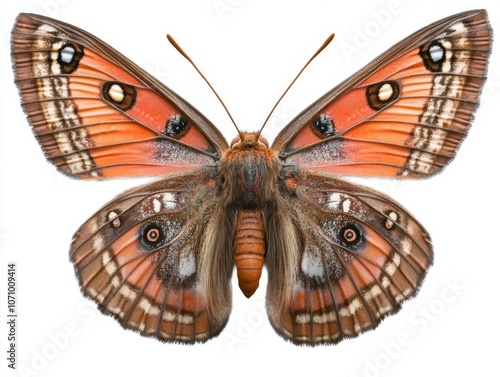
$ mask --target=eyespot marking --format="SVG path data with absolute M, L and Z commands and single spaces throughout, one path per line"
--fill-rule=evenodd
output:
M 447 60 L 446 54 L 447 50 L 442 43 L 436 41 L 432 41 L 427 43 L 420 48 L 419 54 L 423 61 L 425 66 L 429 71 L 434 72 L 441 72 L 443 67 L 443 63 Z
M 113 81 L 108 81 L 103 84 L 101 90 L 101 94 L 104 100 L 112 105 L 113 105 L 124 111 L 131 109 L 134 105 L 136 101 L 137 94 L 136 89 L 132 86 L 124 83 Z
M 188 129 L 188 123 L 186 119 L 179 114 L 174 115 L 170 116 L 166 124 L 164 134 L 172 138 L 179 139 L 187 133 Z
M 395 227 L 395 224 L 399 222 L 400 218 L 399 214 L 394 211 L 390 210 L 386 211 L 384 213 L 387 217 L 385 218 L 384 225 L 386 229 L 391 230 Z
M 121 220 L 119 215 L 119 211 L 113 210 L 108 213 L 106 217 L 107 218 L 107 222 L 111 223 L 111 225 L 115 228 L 119 228 L 121 225 Z
M 141 229 L 140 234 L 140 239 L 144 247 L 148 250 L 152 250 L 160 246 L 164 243 L 165 239 L 165 235 L 163 230 L 158 222 L 154 221 L 147 224 Z
M 329 137 L 334 136 L 336 132 L 334 123 L 332 118 L 328 115 L 324 114 L 320 114 L 318 118 L 313 121 L 312 132 L 322 139 Z
M 367 87 L 366 92 L 366 96 L 368 104 L 372 109 L 376 111 L 380 110 L 384 108 L 399 98 L 400 92 L 400 88 L 399 84 L 395 81 L 385 81 L 383 82 L 376 83 Z
M 111 85 L 108 92 L 109 95 L 112 100 L 117 103 L 122 103 L 124 99 L 125 95 L 122 87 L 119 85 L 115 83 L 116 84 Z
M 388 83 L 386 83 L 381 86 L 377 95 L 379 100 L 379 101 L 384 102 L 388 101 L 392 96 L 393 95 L 393 91 L 392 86 Z
M 444 57 L 444 51 L 442 47 L 440 45 L 436 44 L 437 45 L 432 45 L 429 49 L 429 54 L 432 61 L 436 63 L 441 61 Z
M 160 233 L 159 229 L 153 228 L 144 233 L 146 234 L 147 241 L 151 243 L 156 243 L 160 237 Z
M 352 250 L 359 250 L 364 244 L 364 236 L 362 228 L 357 224 L 350 222 L 347 223 L 340 229 L 338 237 L 341 244 L 345 247 Z
M 83 48 L 75 43 L 68 43 L 59 48 L 57 57 L 57 61 L 60 65 L 61 73 L 68 74 L 74 72 L 78 67 L 79 63 L 83 56 Z

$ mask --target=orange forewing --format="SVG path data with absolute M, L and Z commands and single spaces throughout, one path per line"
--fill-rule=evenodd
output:
M 434 25 L 431 35 L 426 34 L 427 29 L 418 32 L 376 59 L 363 70 L 320 99 L 288 126 L 277 138 L 274 148 L 282 148 L 281 154 L 285 162 L 302 167 L 347 175 L 417 177 L 439 171 L 454 155 L 469 127 L 485 77 L 487 57 L 490 49 L 489 42 L 490 29 L 484 12 L 479 11 L 475 14 L 468 13 L 446 19 Z M 315 124 L 320 116 L 330 119 L 333 125 L 330 134 L 321 134 Z M 439 69 L 430 69 L 426 60 L 440 56 L 434 54 L 436 48 L 442 48 L 443 60 Z M 370 96 L 370 90 L 378 87 L 379 91 L 371 94 L 380 97 L 395 95 L 378 108 Z M 309 118 L 301 128 L 300 123 Z M 386 91 L 380 89 L 386 83 Z
M 39 16 L 20 14 L 13 31 L 13 56 L 17 83 L 20 90 L 23 105 L 36 136 L 48 158 L 64 173 L 81 178 L 103 178 L 119 176 L 155 175 L 212 165 L 226 145 L 219 131 L 180 97 L 162 85 L 127 59 L 96 38 L 75 27 Z M 173 125 L 169 131 L 169 124 L 173 119 Z
M 79 109 L 86 110 L 99 109 L 94 115 L 95 119 L 85 114 L 81 114 L 83 126 L 92 125 L 96 130 L 88 128 L 97 145 L 106 145 L 111 135 L 106 135 L 105 131 L 113 131 L 107 127 L 101 130 L 96 126 L 99 122 L 101 126 L 105 126 L 105 121 L 120 121 L 124 124 L 129 124 L 129 128 L 120 130 L 112 137 L 118 141 L 128 141 L 141 140 L 156 137 L 164 132 L 165 125 L 170 117 L 182 113 L 175 105 L 167 101 L 152 89 L 147 87 L 128 72 L 105 59 L 91 50 L 84 50 L 85 54 L 78 67 L 74 72 L 74 78 L 69 78 L 71 92 Z M 117 109 L 109 108 L 107 113 L 98 107 L 103 105 L 100 90 L 103 81 L 119 81 L 136 87 L 137 93 L 136 104 L 124 114 Z M 195 127 L 191 127 L 186 135 L 182 137 L 182 142 L 209 153 L 216 153 L 215 148 L 205 135 Z M 97 102 L 91 103 L 94 97 Z

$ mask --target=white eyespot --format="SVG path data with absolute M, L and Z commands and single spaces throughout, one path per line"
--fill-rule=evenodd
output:
M 386 83 L 381 86 L 377 95 L 379 100 L 382 102 L 385 102 L 389 100 L 393 95 L 394 91 L 391 84 L 390 83 Z
M 62 62 L 66 64 L 70 64 L 72 62 L 76 52 L 73 46 L 69 45 L 66 45 L 60 52 L 60 58 Z
M 114 84 L 109 88 L 108 93 L 109 97 L 115 102 L 118 103 L 122 103 L 125 97 L 124 91 L 122 87 L 118 84 Z
M 432 45 L 429 49 L 429 54 L 432 61 L 436 63 L 442 61 L 442 60 L 444 56 L 444 52 L 443 48 L 439 45 L 435 44 L 436 45 Z

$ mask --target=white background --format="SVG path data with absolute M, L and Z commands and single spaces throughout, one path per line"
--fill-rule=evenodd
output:
M 9 35 L 15 16 L 21 11 L 45 14 L 76 25 L 101 38 L 151 72 L 201 110 L 231 139 L 236 133 L 212 93 L 183 58 L 166 42 L 165 33 L 172 34 L 208 77 L 230 109 L 240 129 L 256 130 L 288 83 L 329 34 L 335 31 L 336 39 L 310 66 L 274 114 L 265 136 L 272 138 L 283 125 L 320 95 L 404 37 L 435 20 L 470 8 L 488 8 L 493 29 L 500 30 L 500 4 L 496 1 L 372 1 L 291 1 L 237 0 L 173 1 L 125 0 L 110 2 L 91 0 L 9 0 L 0 4 L 0 185 L 0 244 L 1 250 L 0 285 L 0 374 L 10 376 L 104 376 L 195 375 L 244 376 L 276 373 L 289 376 L 383 376 L 490 375 L 498 369 L 499 311 L 497 278 L 500 265 L 498 189 L 499 138 L 498 109 L 500 93 L 499 54 L 493 50 L 488 81 L 475 122 L 455 161 L 441 175 L 421 182 L 365 181 L 399 201 L 419 219 L 432 235 L 437 257 L 418 297 L 406 303 L 402 311 L 383 322 L 376 330 L 334 346 L 310 348 L 293 346 L 276 335 L 268 323 L 263 304 L 265 279 L 255 296 L 247 300 L 235 289 L 233 313 L 223 334 L 203 345 L 187 346 L 165 344 L 122 329 L 114 320 L 99 313 L 92 302 L 82 298 L 67 254 L 73 232 L 97 209 L 127 188 L 139 184 L 139 180 L 84 182 L 62 177 L 44 158 L 21 109 L 10 66 Z M 6 263 L 16 261 L 18 272 L 18 325 L 17 372 L 6 368 Z M 361 34 L 369 34 L 362 44 Z

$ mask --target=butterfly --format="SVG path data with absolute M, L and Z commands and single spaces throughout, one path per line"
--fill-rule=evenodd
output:
M 23 109 L 48 160 L 69 177 L 84 179 L 105 179 L 117 177 L 162 176 L 158 181 L 127 191 L 96 212 L 75 234 L 69 252 L 83 293 L 95 301 L 102 312 L 115 317 L 123 327 L 163 341 L 186 343 L 203 342 L 218 335 L 227 323 L 231 308 L 231 279 L 235 265 L 240 289 L 248 298 L 257 290 L 264 265 L 268 271 L 266 307 L 271 326 L 284 338 L 300 345 L 334 344 L 376 327 L 383 318 L 398 311 L 403 302 L 416 294 L 434 258 L 429 232 L 404 208 L 382 193 L 341 180 L 340 176 L 384 177 L 415 180 L 437 174 L 450 162 L 468 132 L 486 76 L 492 33 L 485 10 L 474 10 L 444 18 L 408 36 L 305 109 L 278 134 L 271 146 L 258 132 L 241 132 L 229 145 L 218 129 L 189 103 L 104 42 L 74 26 L 39 15 L 19 14 L 12 32 L 12 58 Z

